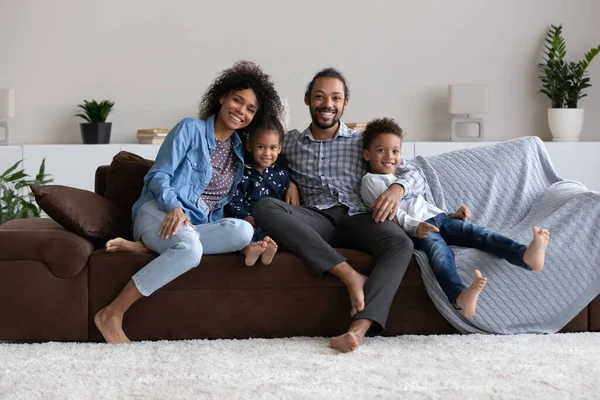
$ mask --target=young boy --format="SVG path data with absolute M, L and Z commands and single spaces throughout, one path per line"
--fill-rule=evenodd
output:
M 270 264 L 277 250 L 277 245 L 270 237 L 266 236 L 263 230 L 256 225 L 252 216 L 253 207 L 259 200 L 265 197 L 271 197 L 285 201 L 286 193 L 290 184 L 288 172 L 274 164 L 281 150 L 284 134 L 283 127 L 277 118 L 273 117 L 265 121 L 259 121 L 256 126 L 252 127 L 249 132 L 246 148 L 251 156 L 251 165 L 244 168 L 244 175 L 230 203 L 226 209 L 229 215 L 247 221 L 255 227 L 253 242 L 243 249 L 246 265 L 251 266 L 255 264 L 260 256 L 263 265 Z
M 413 238 L 416 248 L 424 251 L 428 256 L 434 273 L 442 289 L 452 304 L 462 310 L 464 317 L 471 318 L 475 314 L 478 297 L 487 282 L 479 270 L 475 270 L 474 275 L 475 281 L 467 288 L 457 274 L 453 251 L 448 246 L 455 245 L 480 249 L 504 259 L 515 265 L 538 272 L 544 267 L 545 253 L 550 238 L 548 230 L 533 227 L 533 240 L 529 246 L 525 246 L 488 229 L 470 222 L 471 212 L 468 206 L 463 205 L 456 212 L 448 214 L 420 197 L 401 200 L 394 220 Z M 397 180 L 398 170 L 401 162 L 402 130 L 393 119 L 384 118 L 374 120 L 368 123 L 363 134 L 363 156 L 370 165 L 370 171 L 362 179 L 361 195 L 366 205 L 371 207 L 379 195 Z

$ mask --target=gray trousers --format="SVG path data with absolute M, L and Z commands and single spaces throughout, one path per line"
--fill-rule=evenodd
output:
M 365 286 L 365 309 L 354 316 L 354 319 L 369 319 L 374 322 L 369 333 L 380 333 L 384 329 L 393 298 L 405 273 L 412 255 L 413 243 L 404 231 L 396 224 L 390 221 L 375 224 L 370 214 L 363 214 L 348 216 L 346 206 L 338 206 L 325 210 L 302 206 L 298 207 L 273 198 L 264 198 L 254 206 L 253 215 L 255 222 L 267 232 L 279 245 L 295 254 L 305 263 L 312 266 L 319 275 L 346 260 L 333 247 L 346 247 L 366 252 L 374 257 L 375 265 Z

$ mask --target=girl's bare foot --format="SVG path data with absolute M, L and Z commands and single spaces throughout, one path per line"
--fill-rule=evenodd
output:
M 259 257 L 264 253 L 267 248 L 267 243 L 264 241 L 260 241 L 251 243 L 247 246 L 245 248 L 243 252 L 246 255 L 245 262 L 246 266 L 251 266 L 255 265 Z
M 351 352 L 355 350 L 362 344 L 364 337 L 361 336 L 354 332 L 351 331 L 344 334 L 330 339 L 330 347 L 338 350 L 342 352 Z
M 474 277 L 475 279 L 469 288 L 460 293 L 456 300 L 457 305 L 462 309 L 463 315 L 467 318 L 472 318 L 475 314 L 478 298 L 480 293 L 486 284 L 487 279 L 483 277 L 480 271 L 476 269 L 474 272 Z
M 149 253 L 153 252 L 149 249 L 140 241 L 133 242 L 119 237 L 115 239 L 109 240 L 106 244 L 106 252 L 121 252 L 144 253 Z
M 122 318 L 114 315 L 110 315 L 104 307 L 103 309 L 97 312 L 94 317 L 94 323 L 108 344 L 114 344 L 130 343 L 130 341 L 125 334 L 122 328 Z
M 268 265 L 272 262 L 273 258 L 277 251 L 278 247 L 276 243 L 273 239 L 268 236 L 266 236 L 263 240 L 267 245 L 266 250 L 262 253 L 261 257 L 261 261 L 263 265 Z
M 533 234 L 534 238 L 523 255 L 523 262 L 535 272 L 539 272 L 543 269 L 545 261 L 545 252 L 549 242 L 550 236 L 549 230 L 541 229 L 537 227 L 533 227 Z

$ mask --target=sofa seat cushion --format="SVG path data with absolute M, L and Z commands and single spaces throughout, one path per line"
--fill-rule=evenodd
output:
M 55 277 L 69 279 L 78 275 L 85 267 L 94 248 L 91 242 L 67 230 L 50 218 L 31 218 L 10 221 L 0 226 L 0 260 L 22 260 L 39 261 L 45 264 L 48 269 Z

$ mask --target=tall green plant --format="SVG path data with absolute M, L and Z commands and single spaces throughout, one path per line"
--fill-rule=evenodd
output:
M 23 160 L 17 162 L 3 173 L 0 177 L 0 225 L 10 220 L 22 218 L 40 217 L 41 210 L 35 201 L 34 195 L 29 189 L 29 185 L 36 185 L 47 184 L 53 182 L 51 175 L 45 173 L 45 158 L 42 162 L 38 173 L 34 179 L 30 179 L 23 169 L 17 169 Z
M 590 63 L 600 51 L 600 46 L 593 48 L 585 54 L 583 59 L 577 62 L 569 61 L 565 61 L 566 51 L 566 43 L 562 35 L 562 24 L 557 26 L 552 25 L 547 34 L 545 40 L 544 63 L 538 64 L 542 74 L 539 78 L 542 80 L 542 88 L 539 92 L 546 95 L 551 100 L 552 108 L 577 108 L 577 104 L 580 99 L 587 96 L 582 90 L 591 87 L 590 80 L 587 69 Z
M 112 110 L 115 103 L 107 100 L 104 100 L 99 103 L 95 100 L 88 101 L 84 100 L 82 104 L 77 105 L 83 112 L 76 113 L 76 116 L 80 117 L 89 123 L 101 123 L 105 122 L 108 116 Z

